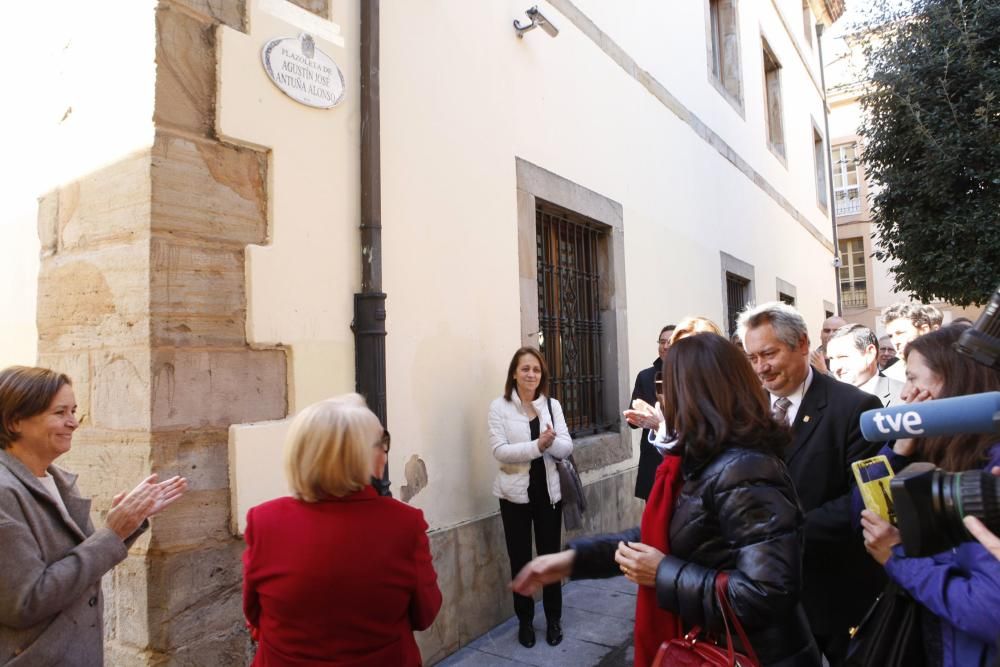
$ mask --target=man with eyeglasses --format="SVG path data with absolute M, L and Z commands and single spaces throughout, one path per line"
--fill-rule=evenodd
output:
M 662 460 L 662 455 L 649 441 L 649 429 L 652 424 L 644 423 L 638 415 L 630 417 L 635 411 L 626 410 L 627 421 L 632 429 L 643 427 L 642 436 L 640 440 L 640 453 L 634 495 L 638 498 L 646 500 L 650 492 L 657 468 Z M 676 328 L 673 324 L 662 327 L 658 340 L 658 356 L 650 367 L 639 372 L 636 378 L 631 400 L 641 399 L 651 406 L 655 405 L 658 400 L 656 393 L 656 378 L 662 370 L 662 364 L 668 350 L 671 336 Z
M 894 364 L 899 360 L 896 354 L 895 347 L 892 342 L 891 336 L 886 334 L 878 339 L 879 346 L 878 349 L 878 366 L 880 371 L 883 371 Z

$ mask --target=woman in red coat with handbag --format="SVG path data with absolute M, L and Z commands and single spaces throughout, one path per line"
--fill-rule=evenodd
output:
M 285 445 L 285 472 L 294 495 L 273 500 L 249 509 L 245 537 L 248 546 L 244 554 L 244 610 L 251 632 L 259 642 L 253 665 L 260 667 L 345 667 L 420 666 L 422 662 L 412 631 L 427 629 L 437 615 L 442 600 L 432 562 L 422 511 L 390 498 L 379 496 L 369 482 L 374 471 L 381 475 L 389 448 L 388 434 L 358 394 L 353 394 L 307 406 L 293 421 Z

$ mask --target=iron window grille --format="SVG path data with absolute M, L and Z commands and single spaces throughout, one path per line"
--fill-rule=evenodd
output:
M 728 332 L 730 336 L 736 333 L 737 329 L 737 320 L 740 313 L 747 305 L 749 301 L 749 280 L 740 277 L 731 273 L 726 273 L 726 280 L 727 306 L 727 320 Z
M 537 262 L 540 347 L 548 367 L 550 394 L 562 404 L 568 428 L 573 437 L 610 430 L 614 423 L 603 410 L 602 331 L 599 286 L 600 253 L 605 232 L 599 225 L 579 215 L 536 199 L 536 252 Z

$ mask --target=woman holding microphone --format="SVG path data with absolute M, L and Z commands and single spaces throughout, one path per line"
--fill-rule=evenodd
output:
M 492 450 L 500 465 L 493 489 L 499 501 L 512 577 L 531 560 L 533 529 L 539 555 L 560 551 L 562 511 L 560 481 L 555 461 L 571 456 L 573 446 L 559 402 L 547 396 L 548 373 L 543 357 L 537 349 L 523 346 L 514 353 L 509 365 L 503 395 L 490 404 L 488 423 Z M 543 588 L 543 605 L 547 622 L 546 640 L 553 647 L 562 641 L 561 618 L 561 583 L 557 581 Z M 514 608 L 520 623 L 518 638 L 522 645 L 529 648 L 536 644 L 533 624 L 534 606 L 532 598 L 514 593 Z

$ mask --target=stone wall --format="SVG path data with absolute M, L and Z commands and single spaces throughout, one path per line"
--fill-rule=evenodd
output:
M 74 379 L 82 425 L 64 464 L 81 474 L 81 489 L 94 498 L 95 521 L 100 522 L 115 492 L 130 488 L 152 469 L 163 477 L 181 473 L 190 480 L 191 490 L 175 507 L 153 520 L 150 531 L 132 547 L 128 559 L 104 579 L 108 665 L 246 665 L 248 645 L 240 605 L 242 543 L 229 532 L 228 426 L 235 423 L 284 418 L 287 412 L 287 363 L 284 349 L 251 349 L 246 340 L 245 246 L 267 241 L 266 153 L 223 144 L 215 136 L 215 29 L 220 22 L 242 30 L 246 17 L 242 0 L 163 0 L 149 17 L 157 32 L 154 137 L 153 145 L 49 193 L 39 204 L 39 225 L 42 249 L 38 305 L 39 363 L 69 373 Z
M 501 520 L 498 512 L 451 528 L 431 532 L 429 536 L 434 563 L 444 600 L 438 618 L 428 630 L 416 635 L 426 665 L 431 665 L 456 651 L 513 614 L 512 596 L 509 587 L 511 576 Z M 638 525 L 644 504 L 633 496 L 636 468 L 598 480 L 584 487 L 588 510 L 584 517 L 584 525 L 581 530 L 563 533 L 563 542 L 579 535 L 614 532 Z

